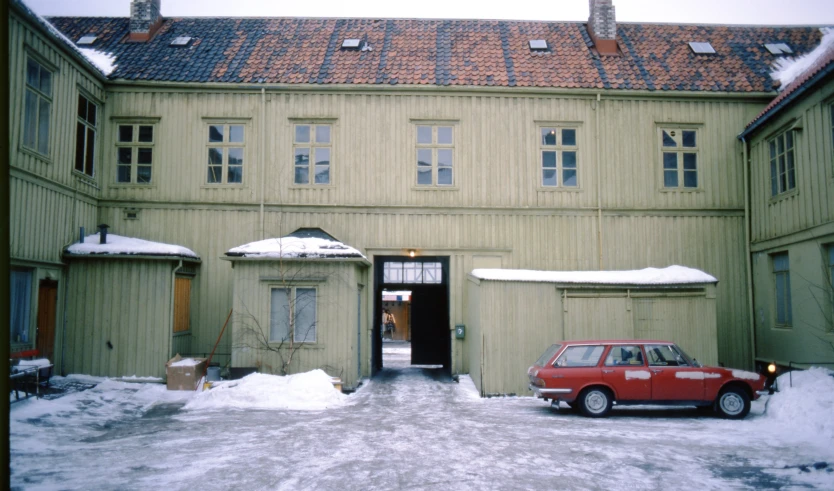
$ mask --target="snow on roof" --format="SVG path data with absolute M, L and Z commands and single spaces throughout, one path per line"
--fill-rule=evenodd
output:
M 66 252 L 75 255 L 141 255 L 164 256 L 179 256 L 199 259 L 198 255 L 189 249 L 181 246 L 121 236 L 108 233 L 106 237 L 107 244 L 100 244 L 99 233 L 86 236 L 83 243 L 75 243 L 66 248 Z
M 115 56 L 111 55 L 89 48 L 80 48 L 42 16 L 31 9 L 22 1 L 14 2 L 59 41 L 64 43 L 69 49 L 73 51 L 101 72 L 104 76 L 108 76 L 115 70 Z
M 819 45 L 812 51 L 802 56 L 795 58 L 785 58 L 776 60 L 774 64 L 775 69 L 771 74 L 772 79 L 781 81 L 781 89 L 783 90 L 795 80 L 812 67 L 823 57 L 825 56 L 830 48 L 834 47 L 834 28 L 820 28 L 823 35 Z
M 315 237 L 301 237 L 288 236 L 281 238 L 273 238 L 250 243 L 233 248 L 226 252 L 227 256 L 269 258 L 356 258 L 366 258 L 358 250 L 337 241 L 333 241 Z
M 716 278 L 699 270 L 676 265 L 660 269 L 656 268 L 648 268 L 640 270 L 620 271 L 545 271 L 502 269 L 476 269 L 472 271 L 472 275 L 483 280 L 560 283 L 617 285 L 671 285 L 717 283 Z

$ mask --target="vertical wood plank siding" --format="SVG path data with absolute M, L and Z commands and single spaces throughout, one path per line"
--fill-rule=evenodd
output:
M 289 373 L 303 372 L 319 368 L 325 370 L 329 375 L 341 378 L 346 387 L 354 387 L 358 384 L 357 371 L 357 280 L 362 279 L 356 263 L 334 263 L 259 261 L 235 261 L 234 272 L 235 293 L 232 325 L 233 345 L 232 365 L 239 367 L 258 367 L 260 372 L 281 374 L 282 361 L 279 355 L 264 348 L 252 333 L 254 329 L 268 337 L 270 325 L 271 288 L 285 285 L 277 278 L 288 278 L 287 286 L 316 287 L 316 343 L 303 343 L 293 354 Z M 318 278 L 314 281 L 304 282 L 304 277 Z M 369 345 L 364 345 L 362 349 L 368 351 Z M 274 278 L 270 282 L 261 278 Z
M 752 240 L 753 244 L 781 237 L 829 223 L 834 222 L 834 157 L 832 150 L 831 96 L 834 92 L 834 82 L 829 81 L 825 86 L 794 107 L 787 110 L 755 135 L 751 143 L 750 156 L 751 164 Z M 796 191 L 773 197 L 771 193 L 771 178 L 768 140 L 785 131 L 796 122 L 800 122 L 800 129 L 794 132 L 796 156 Z
M 566 298 L 564 289 L 553 284 L 472 280 L 469 284 L 470 298 L 477 298 L 469 307 L 472 329 L 468 334 L 470 358 L 481 360 L 470 368 L 470 374 L 482 395 L 499 394 L 529 395 L 526 370 L 552 343 L 568 339 L 666 339 L 676 341 L 691 355 L 708 365 L 717 363 L 715 299 L 705 293 L 711 286 L 683 297 L 660 291 L 646 292 L 632 291 L 638 298 L 628 298 L 625 290 L 606 289 L 595 297 L 585 297 L 595 290 L 568 289 Z
M 84 71 L 13 12 L 9 20 L 10 122 L 9 144 L 11 213 L 9 218 L 11 241 L 10 255 L 13 260 L 60 262 L 62 248 L 78 236 L 78 227 L 83 226 L 92 233 L 96 224 L 98 188 L 95 181 L 82 176 L 74 170 L 78 91 L 83 90 L 101 105 L 105 97 L 102 85 Z M 23 149 L 22 142 L 27 57 L 29 52 L 57 68 L 52 75 L 52 100 L 49 139 L 49 154 L 45 159 Z M 97 145 L 102 145 L 105 125 L 100 118 Z M 98 180 L 99 161 L 96 161 Z
M 172 314 L 170 306 L 172 265 L 169 261 L 117 259 L 73 259 L 69 269 L 67 327 L 64 334 L 66 354 L 64 361 L 66 373 L 80 373 L 101 376 L 165 376 L 165 363 L 170 358 Z

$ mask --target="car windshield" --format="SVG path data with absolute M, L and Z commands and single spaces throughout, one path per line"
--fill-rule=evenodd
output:
M 558 352 L 562 345 L 560 344 L 553 344 L 539 357 L 535 363 L 536 366 L 543 366 Z

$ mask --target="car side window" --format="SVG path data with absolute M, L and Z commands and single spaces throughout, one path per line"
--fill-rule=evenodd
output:
M 676 350 L 674 346 L 668 345 L 646 345 L 646 351 L 650 366 L 688 366 L 688 364 L 680 353 Z
M 560 367 L 592 367 L 597 365 L 604 351 L 604 346 L 598 345 L 593 345 L 589 346 L 568 346 L 556 361 L 556 365 Z
M 605 361 L 605 366 L 642 366 L 644 362 L 643 356 L 639 346 L 618 346 L 614 345 L 611 349 Z

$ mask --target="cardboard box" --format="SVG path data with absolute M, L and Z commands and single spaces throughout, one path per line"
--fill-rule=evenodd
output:
M 184 359 L 178 354 L 166 363 L 167 387 L 168 390 L 187 390 L 194 391 L 206 370 L 206 358 L 188 358 Z

